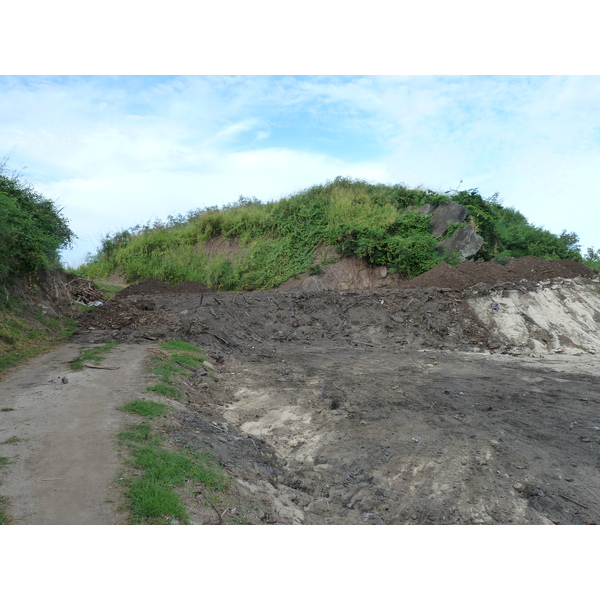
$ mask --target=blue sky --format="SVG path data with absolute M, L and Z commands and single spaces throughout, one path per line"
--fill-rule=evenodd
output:
M 579 234 L 583 248 L 600 246 L 596 223 L 600 222 L 600 76 L 156 76 L 17 76 L 0 76 L 0 154 L 40 192 L 58 202 L 78 237 L 74 249 L 64 253 L 64 262 L 75 266 L 96 249 L 104 234 L 194 209 L 233 202 L 243 195 L 270 201 L 340 176 L 440 190 L 478 188 L 485 196 L 498 192 L 505 205 L 517 208 L 534 224 L 559 234 L 564 229 Z

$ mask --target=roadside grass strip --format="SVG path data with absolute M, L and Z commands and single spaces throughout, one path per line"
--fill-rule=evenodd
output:
M 119 408 L 119 410 L 133 414 L 146 417 L 163 416 L 167 411 L 167 406 L 161 403 L 143 400 L 135 400 Z
M 177 377 L 189 377 L 203 368 L 203 364 L 206 359 L 201 350 L 192 344 L 179 340 L 170 340 L 159 345 L 159 349 L 153 354 L 150 372 L 159 377 L 158 383 L 147 387 L 145 391 L 156 393 L 178 401 L 183 400 L 183 392 L 177 387 L 176 382 Z
M 131 476 L 124 477 L 121 482 L 126 486 L 125 495 L 133 524 L 188 524 L 191 520 L 177 490 L 183 491 L 186 484 L 200 484 L 213 493 L 225 490 L 228 478 L 210 457 L 187 448 L 168 449 L 164 448 L 164 436 L 156 433 L 151 420 L 155 416 L 160 416 L 166 413 L 167 407 L 160 403 L 150 401 L 136 400 L 119 409 L 137 415 L 146 416 L 150 419 L 134 425 L 119 435 L 119 441 L 122 447 L 127 448 L 127 462 L 132 472 Z
M 82 371 L 86 363 L 91 363 L 98 366 L 106 357 L 107 354 L 114 349 L 117 345 L 121 343 L 120 341 L 113 341 L 99 346 L 83 350 L 77 359 L 70 363 L 70 369 L 73 371 Z

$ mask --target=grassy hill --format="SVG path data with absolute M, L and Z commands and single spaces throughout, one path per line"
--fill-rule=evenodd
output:
M 175 285 L 186 280 L 197 280 L 216 290 L 270 289 L 303 272 L 318 273 L 324 265 L 317 250 L 323 247 L 334 247 L 341 256 L 356 256 L 373 265 L 386 265 L 390 271 L 412 278 L 428 270 L 440 262 L 457 263 L 457 256 L 442 256 L 434 249 L 438 241 L 429 232 L 430 216 L 406 210 L 410 206 L 447 203 L 452 200 L 467 207 L 469 212 L 467 220 L 485 240 L 477 258 L 503 262 L 509 257 L 534 256 L 546 259 L 572 259 L 582 261 L 576 233 L 554 234 L 528 223 L 527 219 L 515 209 L 503 207 L 496 196 L 485 199 L 476 190 L 442 193 L 396 185 L 373 184 L 362 181 L 338 178 L 331 182 L 313 187 L 275 202 L 264 203 L 254 198 L 240 198 L 238 202 L 222 209 L 210 208 L 191 212 L 186 216 L 170 217 L 168 221 L 138 226 L 105 237 L 99 249 L 77 272 L 85 276 L 99 278 L 118 273 L 130 283 L 154 277 Z M 457 225 L 450 228 L 447 237 L 457 229 Z M 598 258 L 592 251 L 588 258 Z

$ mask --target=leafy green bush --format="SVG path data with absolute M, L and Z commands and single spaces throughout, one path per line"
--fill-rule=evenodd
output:
M 23 275 L 33 273 L 39 269 L 57 266 L 59 256 L 57 251 L 70 245 L 75 235 L 69 228 L 65 219 L 52 201 L 47 199 L 19 180 L 19 176 L 7 174 L 4 161 L 0 165 L 0 280 L 13 275 Z

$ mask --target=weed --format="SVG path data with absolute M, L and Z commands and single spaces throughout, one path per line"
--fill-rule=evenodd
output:
M 16 409 L 12 408 L 7 407 L 5 408 L 0 409 L 0 412 L 10 412 L 15 410 Z
M 78 359 L 70 363 L 70 370 L 77 371 L 83 370 L 85 362 L 90 362 L 96 365 L 100 364 L 105 359 L 107 354 L 122 342 L 116 341 L 112 342 L 109 342 L 103 345 L 83 350 Z
M 133 426 L 124 432 L 120 433 L 118 437 L 121 442 L 136 442 L 138 443 L 146 441 L 150 437 L 151 427 L 149 422 L 144 422 Z
M 183 394 L 173 383 L 177 376 L 188 376 L 194 371 L 200 369 L 205 358 L 201 350 L 192 344 L 181 340 L 171 340 L 163 343 L 158 347 L 166 353 L 159 355 L 155 355 L 152 360 L 151 372 L 160 378 L 158 383 L 148 387 L 146 391 L 154 392 L 176 400 L 182 400 Z
M 8 439 L 1 443 L 2 445 L 13 444 L 15 444 L 24 441 L 23 438 L 19 438 L 18 436 L 12 436 L 12 437 Z
M 181 401 L 183 397 L 182 393 L 177 387 L 173 386 L 163 383 L 160 383 L 147 387 L 145 391 L 152 392 L 165 396 L 174 400 Z
M 135 400 L 119 408 L 122 411 L 146 417 L 163 416 L 167 410 L 167 406 L 161 403 L 143 400 Z
M 9 464 L 10 460 L 6 457 L 1 457 L 0 455 L 0 467 L 3 467 Z

